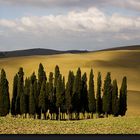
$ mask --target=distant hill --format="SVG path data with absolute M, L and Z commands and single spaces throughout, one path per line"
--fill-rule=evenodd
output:
M 20 50 L 10 51 L 0 52 L 0 58 L 14 57 L 25 56 L 40 55 L 52 55 L 57 54 L 72 53 L 84 53 L 89 51 L 85 50 L 71 50 L 63 51 L 48 49 L 36 48 L 34 49 Z
M 99 50 L 100 51 L 107 51 L 120 50 L 140 50 L 140 45 L 135 45 L 131 46 L 124 46 L 120 47 L 110 48 Z
M 48 49 L 37 48 L 33 49 L 21 50 L 10 51 L 0 52 L 0 58 L 15 57 L 25 56 L 40 55 L 50 55 L 61 54 L 70 53 L 75 54 L 82 53 L 93 52 L 97 52 L 95 51 L 79 50 L 71 50 L 63 51 Z M 127 46 L 119 47 L 105 49 L 99 50 L 96 51 L 106 51 L 121 50 L 140 50 L 140 45 L 134 45 L 132 46 Z

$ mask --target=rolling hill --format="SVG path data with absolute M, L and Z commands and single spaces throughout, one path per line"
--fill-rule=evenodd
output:
M 94 52 L 74 53 L 69 52 L 60 54 L 59 53 L 61 52 L 57 52 L 58 54 L 46 55 L 41 54 L 41 55 L 36 54 L 18 57 L 19 58 L 13 56 L 11 57 L 5 58 L 1 58 L 0 61 L 0 68 L 4 68 L 6 72 L 9 81 L 10 95 L 12 95 L 12 86 L 14 74 L 18 72 L 19 67 L 23 66 L 25 74 L 24 77 L 29 76 L 35 71 L 35 72 L 37 76 L 39 62 L 43 64 L 46 71 L 48 77 L 50 71 L 54 72 L 55 65 L 59 65 L 61 73 L 65 76 L 67 81 L 67 77 L 69 70 L 74 70 L 72 71 L 76 72 L 77 68 L 80 67 L 82 71 L 82 75 L 85 71 L 89 77 L 89 75 L 90 69 L 93 68 L 94 72 L 95 87 L 95 91 L 96 93 L 96 88 L 97 82 L 96 84 L 97 74 L 99 70 L 102 74 L 102 83 L 104 80 L 105 76 L 107 72 L 111 72 L 112 80 L 116 78 L 118 83 L 118 87 L 120 88 L 123 76 L 127 76 L 128 82 L 128 115 L 140 115 L 139 106 L 140 108 L 140 101 L 139 103 L 140 95 L 140 51 L 139 47 L 138 47 L 131 49 L 129 45 L 129 50 L 127 46 L 122 49 L 112 50 L 98 51 Z
M 72 53 L 84 53 L 89 51 L 85 50 L 71 50 L 63 51 L 48 49 L 37 48 L 33 49 L 21 50 L 10 51 L 2 52 L 0 52 L 0 58 L 15 57 L 26 56 L 41 55 L 53 55 L 57 54 Z
M 86 53 L 91 52 L 106 51 L 121 50 L 140 50 L 140 45 L 135 45 L 131 46 L 126 46 L 111 48 L 94 51 L 80 50 L 68 50 L 64 51 L 58 50 L 48 49 L 38 48 L 23 50 L 7 51 L 0 52 L 0 58 L 15 57 L 27 56 L 40 55 L 49 55 L 62 54 L 73 53 L 71 54 Z
M 101 51 L 107 51 L 120 50 L 140 50 L 140 45 L 135 45 L 131 46 L 127 46 L 117 47 L 104 49 L 100 50 Z

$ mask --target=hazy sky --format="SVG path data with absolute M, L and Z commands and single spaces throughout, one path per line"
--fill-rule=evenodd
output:
M 0 0 L 0 51 L 20 49 L 37 48 L 48 48 L 61 50 L 78 49 L 86 49 L 90 50 L 127 45 L 140 44 L 140 0 Z

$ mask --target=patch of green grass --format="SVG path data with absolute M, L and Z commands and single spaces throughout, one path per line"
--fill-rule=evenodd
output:
M 17 118 L 13 118 L 9 116 L 5 117 L 1 117 L 0 120 L 0 134 L 140 134 L 140 118 L 139 116 L 135 117 L 118 117 L 114 118 L 114 117 L 105 118 L 93 119 L 89 120 L 69 121 L 61 121 L 41 120 L 27 119 Z

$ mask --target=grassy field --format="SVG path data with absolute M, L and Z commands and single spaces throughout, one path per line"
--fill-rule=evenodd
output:
M 140 99 L 140 73 L 139 75 L 140 69 L 140 50 L 135 50 L 131 51 L 127 50 L 120 50 L 118 51 L 106 51 L 90 53 L 78 54 L 63 54 L 59 55 L 41 56 L 20 57 L 16 58 L 10 58 L 0 59 L 0 68 L 4 68 L 6 70 L 8 81 L 9 79 L 10 96 L 12 93 L 12 88 L 13 78 L 15 74 L 18 70 L 20 66 L 24 67 L 25 77 L 31 75 L 33 71 L 35 71 L 37 75 L 38 67 L 38 66 L 40 62 L 43 64 L 46 71 L 48 77 L 50 71 L 54 71 L 56 64 L 59 65 L 61 73 L 66 76 L 66 81 L 67 79 L 67 75 L 69 70 L 74 70 L 72 71 L 76 72 L 77 68 L 80 67 L 82 71 L 82 73 L 87 72 L 88 76 L 91 68 L 95 69 L 94 70 L 95 88 L 96 91 L 96 83 L 97 75 L 98 71 L 101 71 L 102 75 L 102 80 L 104 80 L 106 73 L 106 72 L 110 71 L 112 76 L 112 79 L 116 78 L 118 83 L 119 89 L 121 84 L 123 76 L 127 76 L 128 82 L 128 91 L 129 89 L 128 98 L 128 102 L 129 108 L 128 113 L 129 115 L 133 115 L 133 110 L 138 110 L 134 112 L 137 114 L 140 114 L 140 111 L 138 111 L 139 106 L 140 108 L 140 103 L 138 99 Z
M 119 87 L 120 86 L 123 76 L 127 76 L 128 80 L 128 90 L 139 91 L 140 91 L 140 85 L 139 87 L 140 79 L 139 73 L 140 69 L 140 51 L 130 50 L 132 51 L 106 51 L 90 53 L 78 54 L 63 54 L 59 55 L 43 56 L 32 56 L 28 57 L 8 58 L 0 59 L 0 68 L 4 68 L 6 70 L 8 79 L 10 83 L 10 92 L 12 88 L 13 77 L 18 70 L 20 66 L 24 67 L 25 75 L 25 77 L 31 75 L 33 71 L 35 71 L 37 75 L 38 68 L 40 61 L 44 66 L 48 77 L 50 71 L 52 71 L 53 72 L 56 65 L 56 64 L 59 65 L 61 71 L 63 75 L 67 76 L 69 70 L 74 70 L 72 71 L 76 72 L 77 68 L 80 67 L 82 71 L 82 73 L 87 72 L 88 76 L 91 68 L 95 69 L 94 70 L 95 78 L 95 83 L 97 78 L 97 73 L 99 70 L 102 74 L 102 78 L 104 79 L 106 72 L 111 72 L 112 76 L 112 79 L 117 78 L 118 82 Z
M 66 76 L 67 81 L 67 76 L 69 69 L 75 72 L 79 66 L 84 74 L 85 71 L 89 76 L 90 69 L 93 68 L 95 76 L 95 91 L 96 89 L 96 84 L 97 74 L 99 70 L 102 74 L 102 79 L 103 81 L 107 72 L 111 72 L 112 79 L 117 78 L 119 89 L 121 84 L 123 76 L 127 76 L 128 80 L 128 108 L 127 113 L 125 117 L 96 119 L 91 120 L 69 121 L 60 121 L 62 122 L 54 121 L 37 120 L 29 119 L 11 118 L 9 115 L 5 118 L 0 118 L 0 133 L 6 133 L 6 134 L 10 133 L 14 134 L 15 133 L 29 133 L 27 134 L 36 133 L 34 134 L 41 133 L 46 134 L 50 133 L 57 134 L 73 133 L 80 134 L 80 133 L 93 134 L 140 134 L 140 100 L 139 102 L 140 96 L 140 51 L 136 50 L 126 51 L 120 50 L 122 51 L 106 51 L 90 53 L 80 54 L 68 54 L 45 56 L 33 56 L 29 57 L 9 58 L 0 59 L 0 68 L 4 68 L 6 70 L 8 81 L 9 79 L 10 94 L 11 96 L 13 78 L 16 72 L 18 72 L 19 67 L 21 66 L 24 68 L 25 76 L 30 76 L 34 70 L 37 74 L 39 62 L 43 64 L 45 69 L 48 77 L 49 72 L 54 70 L 56 64 L 59 65 L 61 73 Z
M 13 118 L 9 116 L 8 116 L 4 118 L 0 118 L 0 134 L 140 134 L 140 117 L 119 117 L 115 118 L 111 117 L 107 118 L 102 118 L 89 120 L 71 121 L 61 121 L 41 120 L 27 119 L 17 118 Z

